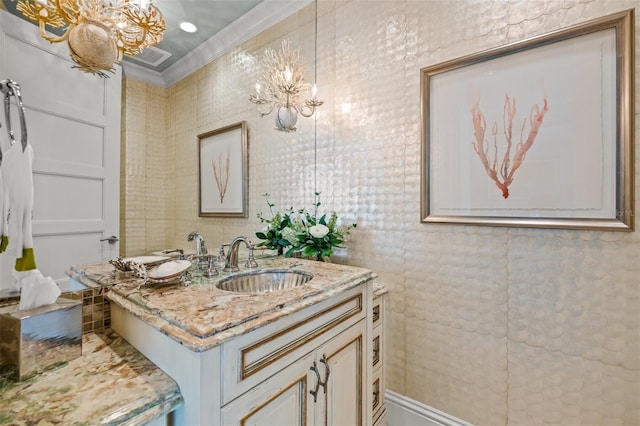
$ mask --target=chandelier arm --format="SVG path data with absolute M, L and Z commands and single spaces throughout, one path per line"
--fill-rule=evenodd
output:
M 299 107 L 299 111 L 301 115 L 307 118 L 312 116 L 313 115 L 315 111 L 315 107 L 306 105 Z M 306 111 L 305 109 L 306 107 Z
M 68 14 L 61 5 L 59 0 L 54 0 L 55 7 L 57 12 L 62 18 L 64 20 L 70 24 L 70 25 L 74 25 L 78 22 L 77 21 L 74 17 Z
M 257 104 L 257 109 L 261 117 L 264 117 L 265 115 L 269 115 L 273 110 L 275 106 L 275 104 L 274 102 L 271 102 L 267 103 Z M 269 108 L 266 110 L 260 107 L 264 105 L 269 105 Z
M 116 12 L 120 12 L 121 6 L 103 6 L 103 10 L 105 11 Z
M 140 51 L 141 50 L 145 47 L 147 35 L 148 32 L 145 26 L 139 26 L 138 28 L 142 29 L 141 33 L 141 37 L 140 38 L 136 37 L 136 40 L 141 40 L 141 42 L 137 43 L 137 47 Z
M 44 39 L 52 43 L 56 43 L 64 41 L 68 38 L 68 29 L 66 30 L 65 31 L 63 35 L 58 37 L 51 36 L 47 34 L 45 26 L 46 24 L 44 20 L 39 20 L 39 28 L 40 36 Z
M 136 37 L 136 40 L 142 40 L 141 42 L 135 43 L 131 43 L 127 41 L 125 37 L 121 35 L 121 31 L 117 31 L 118 35 L 118 39 L 122 41 L 123 46 L 122 50 L 126 50 L 137 49 L 139 53 L 145 46 L 145 41 L 147 34 L 146 28 L 138 27 L 142 29 L 141 36 L 140 38 Z

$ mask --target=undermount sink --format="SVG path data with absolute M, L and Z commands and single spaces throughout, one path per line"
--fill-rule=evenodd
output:
M 302 271 L 284 269 L 280 270 L 263 270 L 245 273 L 237 274 L 222 280 L 216 284 L 217 288 L 225 291 L 245 293 L 266 293 L 296 287 L 304 284 L 308 282 L 313 278 L 312 274 Z

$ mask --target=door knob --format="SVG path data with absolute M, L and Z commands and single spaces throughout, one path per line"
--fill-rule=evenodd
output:
M 114 244 L 119 241 L 118 237 L 111 235 L 113 236 L 111 236 L 107 238 L 100 239 L 101 242 L 108 241 L 109 244 Z

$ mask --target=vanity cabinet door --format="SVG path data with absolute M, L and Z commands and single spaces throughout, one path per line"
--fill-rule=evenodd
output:
M 310 353 L 284 368 L 273 376 L 256 386 L 222 408 L 221 424 L 226 426 L 241 425 L 270 425 L 289 426 L 336 425 L 365 426 L 366 404 L 364 400 L 366 377 L 366 351 L 364 346 L 367 323 L 363 320 L 344 331 Z
M 253 425 L 258 426 L 262 425 L 303 426 L 312 425 L 314 421 L 314 402 L 308 390 L 315 384 L 315 374 L 309 369 L 314 360 L 314 354 L 310 353 L 282 370 L 230 403 L 223 407 L 221 414 L 221 425 Z
M 369 423 L 364 421 L 367 417 L 365 400 L 366 366 L 366 350 L 365 346 L 366 322 L 363 320 L 343 332 L 316 350 L 316 364 L 321 382 L 327 385 L 320 386 L 316 410 L 315 425 L 346 425 L 361 426 Z M 312 386 L 316 384 L 319 376 L 317 374 Z

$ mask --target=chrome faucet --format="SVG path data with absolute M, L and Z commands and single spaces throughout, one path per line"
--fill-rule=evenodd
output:
M 205 245 L 205 242 L 201 235 L 196 231 L 194 231 L 187 235 L 187 241 L 194 241 L 195 239 L 195 248 L 196 250 L 195 255 L 198 256 L 206 255 L 208 253 L 207 249 Z
M 225 272 L 235 272 L 239 271 L 238 262 L 238 247 L 241 242 L 244 242 L 245 246 L 249 251 L 248 258 L 244 266 L 247 268 L 254 268 L 258 267 L 253 254 L 253 245 L 250 240 L 243 236 L 239 236 L 234 239 L 230 245 L 229 251 L 227 255 L 225 268 L 222 270 Z

